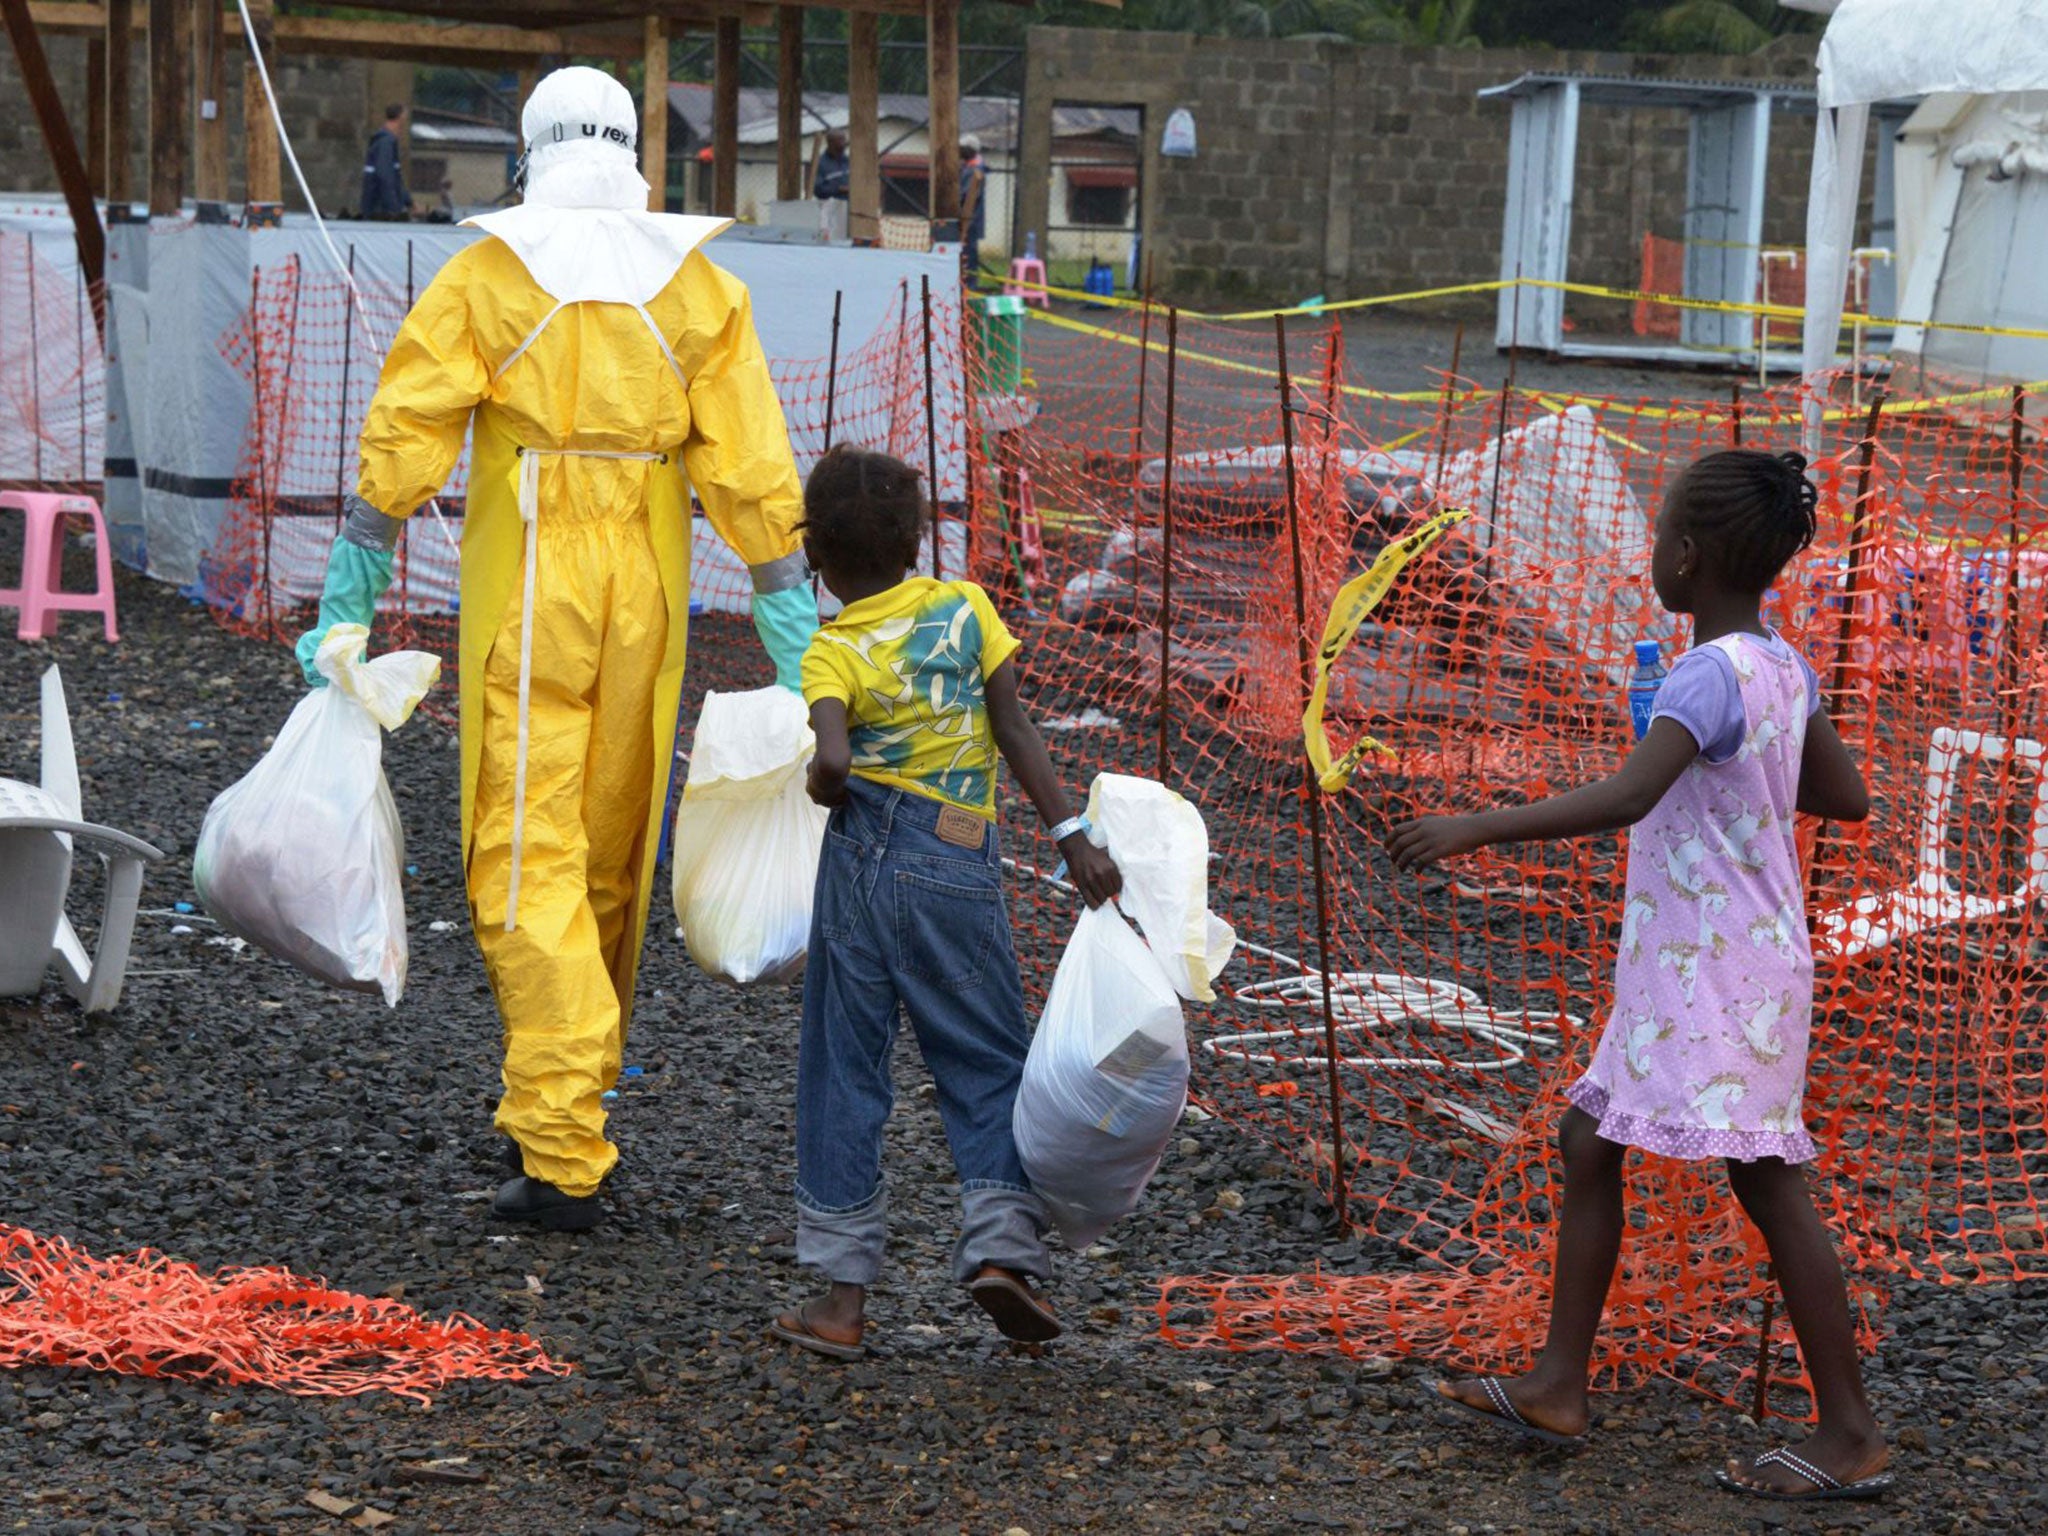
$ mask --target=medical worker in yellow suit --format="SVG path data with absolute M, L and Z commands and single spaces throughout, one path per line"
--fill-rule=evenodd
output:
M 691 551 L 691 487 L 716 530 L 752 569 L 754 622 L 785 686 L 799 688 L 801 656 L 818 620 L 800 551 L 801 492 L 783 417 L 743 287 L 699 250 L 727 221 L 650 213 L 635 154 L 638 114 L 627 90 L 601 71 L 572 66 L 546 76 L 523 108 L 526 171 L 523 204 L 469 220 L 486 234 L 447 262 L 406 319 L 388 356 L 362 433 L 360 482 L 331 555 L 318 626 L 298 643 L 303 665 L 334 622 L 370 623 L 403 522 L 442 488 L 472 432 L 473 454 L 461 547 L 460 656 L 463 842 L 471 916 L 504 1024 L 505 1063 L 496 1125 L 517 1143 L 520 1167 L 493 1202 L 498 1217 L 581 1231 L 600 1220 L 599 1186 L 617 1160 L 600 1098 L 619 1076 L 680 709 Z

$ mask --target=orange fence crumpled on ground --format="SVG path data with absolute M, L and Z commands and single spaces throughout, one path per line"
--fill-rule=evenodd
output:
M 350 1396 L 381 1389 L 423 1403 L 450 1382 L 473 1379 L 519 1380 L 569 1372 L 526 1334 L 489 1329 L 460 1315 L 435 1323 L 399 1301 L 351 1295 L 280 1268 L 230 1268 L 211 1274 L 153 1252 L 97 1260 L 60 1238 L 42 1237 L 19 1227 L 0 1225 L 0 1369 L 32 1365 L 71 1366 L 135 1375 L 266 1386 L 306 1396 Z
M 1325 318 L 1291 323 L 1299 543 L 1289 530 L 1272 325 L 1179 318 L 1170 364 L 1165 312 L 1032 315 L 1026 411 L 999 399 L 937 426 L 943 443 L 968 443 L 970 566 L 1025 641 L 1031 707 L 1071 778 L 1109 769 L 1162 777 L 1203 809 L 1215 855 L 1211 899 L 1244 939 L 1217 1003 L 1192 1019 L 1197 1096 L 1310 1178 L 1359 1235 L 1356 1273 L 1167 1279 L 1158 1305 L 1163 1337 L 1180 1345 L 1440 1354 L 1485 1369 L 1517 1365 L 1538 1340 L 1547 1295 L 1555 1120 L 1605 1017 L 1621 887 L 1620 839 L 1497 850 L 1421 878 L 1395 877 L 1380 848 L 1390 820 L 1537 796 L 1611 771 L 1629 745 L 1624 686 L 1635 639 L 1685 643 L 1647 588 L 1650 521 L 1678 469 L 1724 445 L 1797 446 L 1798 392 L 1641 400 L 1469 385 L 1385 392 Z M 1877 808 L 1866 826 L 1808 830 L 1818 975 L 1809 1100 L 1819 1202 L 1853 1268 L 1868 1337 L 1884 1276 L 1976 1283 L 2047 1275 L 2048 1107 L 2043 1078 L 2048 820 L 2039 753 L 2047 568 L 2039 441 L 2014 437 L 2009 390 L 1940 392 L 1932 382 L 1881 412 L 1832 408 L 1819 461 L 1823 528 L 1776 595 L 1773 618 L 1820 669 L 1838 725 L 1865 765 Z M 1628 1238 L 1602 1354 L 1604 1379 L 1658 1371 L 1732 1401 L 1754 1368 L 1766 1285 L 1761 1248 L 1712 1169 L 1637 1160 Z M 261 384 L 225 570 L 248 589 L 289 544 L 324 553 L 372 368 L 354 369 L 346 400 L 307 399 L 278 330 L 325 304 L 335 347 L 351 344 L 333 281 L 294 277 L 263 293 L 254 324 L 227 349 Z M 1449 505 L 1472 514 L 1406 571 L 1333 669 L 1327 710 L 1333 742 L 1372 734 L 1393 748 L 1320 803 L 1325 890 L 1319 906 L 1303 785 L 1304 666 L 1338 589 L 1389 542 Z M 794 436 L 806 454 L 823 446 L 827 397 L 841 403 L 832 435 L 927 461 L 919 305 L 906 294 L 898 327 L 827 367 L 776 368 Z M 1074 903 L 1035 868 L 1035 817 L 1006 789 L 1016 920 L 1028 986 L 1043 998 Z M 453 554 L 431 528 L 412 527 L 402 568 L 420 582 Z M 392 617 L 399 639 L 452 647 L 453 615 Z M 233 622 L 286 635 L 286 622 L 245 601 Z M 1774 1370 L 1797 1371 L 1782 1327 Z

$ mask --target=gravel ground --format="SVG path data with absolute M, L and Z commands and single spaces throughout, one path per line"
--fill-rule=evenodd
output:
M 892 1131 L 893 1268 L 873 1298 L 873 1357 L 837 1368 L 765 1343 L 764 1319 L 806 1286 L 792 1259 L 791 1128 L 796 1011 L 792 994 L 735 994 L 693 973 L 659 904 L 628 1061 L 641 1066 L 613 1120 L 625 1152 L 608 1227 L 583 1238 L 493 1230 L 482 1204 L 499 1177 L 494 1134 L 497 1022 L 465 918 L 454 835 L 456 755 L 446 728 L 420 719 L 391 739 L 386 763 L 411 835 L 412 984 L 400 1010 L 324 990 L 268 960 L 211 943 L 205 924 L 146 917 L 123 1010 L 89 1023 L 58 995 L 0 1007 L 0 1212 L 104 1254 L 150 1245 L 204 1265 L 283 1263 L 338 1285 L 530 1331 L 581 1369 L 565 1380 L 453 1387 L 426 1410 L 384 1395 L 337 1401 L 37 1368 L 0 1376 L 0 1528 L 40 1532 L 341 1530 L 308 1494 L 395 1514 L 386 1531 L 622 1533 L 657 1529 L 955 1531 L 1722 1531 L 1727 1530 L 2006 1531 L 2047 1521 L 2048 1290 L 1903 1288 L 1872 1386 L 1900 1442 L 1901 1487 L 1889 1504 L 1825 1512 L 1742 1504 L 1710 1486 L 1717 1456 L 1766 1434 L 1664 1382 L 1609 1400 L 1594 1446 L 1577 1454 L 1523 1452 L 1476 1425 L 1443 1424 L 1422 1395 L 1436 1365 L 1174 1352 L 1151 1337 L 1158 1275 L 1358 1265 L 1359 1249 L 1325 1230 L 1316 1202 L 1264 1147 L 1219 1122 L 1189 1123 L 1140 1211 L 1103 1248 L 1063 1257 L 1054 1295 L 1073 1331 L 1042 1358 L 1011 1354 L 944 1278 L 954 1203 L 940 1125 L 912 1051 L 899 1053 L 901 1103 Z M 0 645 L 0 772 L 33 776 L 35 676 L 54 655 L 70 688 L 88 811 L 171 851 L 145 893 L 151 909 L 189 898 L 189 856 L 207 800 L 252 762 L 298 693 L 286 654 L 232 638 L 165 589 L 130 579 L 122 584 L 124 643 L 107 648 L 74 621 L 54 646 Z M 729 625 L 698 631 L 692 688 L 758 681 L 755 648 Z

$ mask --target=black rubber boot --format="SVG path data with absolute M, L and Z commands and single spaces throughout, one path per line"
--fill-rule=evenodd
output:
M 596 1195 L 573 1197 L 543 1181 L 522 1175 L 508 1181 L 500 1187 L 492 1203 L 492 1213 L 501 1220 L 534 1224 L 547 1231 L 577 1232 L 590 1230 L 599 1224 L 603 1215 L 602 1201 Z
M 519 1143 L 509 1136 L 504 1138 L 502 1162 L 507 1172 L 516 1178 L 524 1175 L 523 1153 Z

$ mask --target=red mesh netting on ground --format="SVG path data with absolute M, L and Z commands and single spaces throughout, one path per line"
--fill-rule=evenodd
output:
M 436 1323 L 397 1301 L 356 1296 L 279 1268 L 228 1268 L 212 1274 L 149 1251 L 97 1260 L 63 1240 L 0 1224 L 0 1367 L 50 1365 L 268 1387 L 307 1396 L 349 1396 L 382 1389 L 422 1403 L 450 1382 L 472 1379 L 517 1380 L 569 1372 L 526 1334 L 489 1329 L 460 1314 Z

